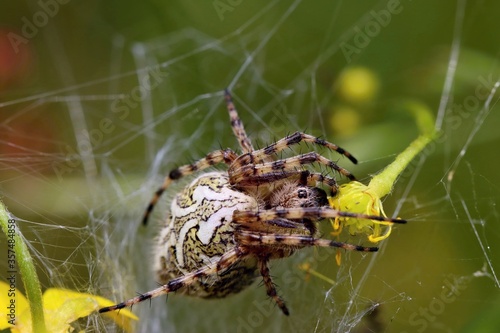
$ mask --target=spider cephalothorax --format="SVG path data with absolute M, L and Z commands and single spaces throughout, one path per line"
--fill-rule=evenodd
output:
M 232 102 L 230 94 L 226 91 L 225 96 L 233 131 L 242 149 L 241 156 L 230 149 L 213 151 L 193 164 L 182 166 L 171 171 L 147 208 L 143 221 L 145 225 L 154 206 L 163 192 L 173 181 L 216 164 L 225 163 L 228 167 L 227 171 L 215 171 L 201 174 L 175 196 L 171 203 L 169 217 L 161 230 L 154 253 L 155 268 L 161 287 L 121 303 L 99 310 L 104 312 L 123 308 L 145 300 L 175 291 L 189 295 L 206 298 L 224 297 L 232 293 L 237 293 L 249 285 L 260 275 L 268 294 L 285 314 L 289 313 L 284 301 L 278 296 L 269 272 L 268 264 L 270 260 L 289 256 L 298 249 L 312 246 L 333 247 L 366 252 L 376 251 L 377 247 L 365 247 L 318 238 L 316 222 L 324 218 L 350 217 L 400 223 L 405 221 L 376 216 L 361 215 L 335 210 L 329 206 L 326 193 L 318 184 L 328 188 L 332 195 L 336 194 L 338 187 L 335 178 L 307 170 L 305 166 L 315 163 L 321 164 L 353 180 L 353 175 L 330 160 L 314 151 L 282 159 L 276 159 L 277 154 L 293 145 L 305 142 L 335 151 L 356 163 L 356 159 L 345 150 L 329 142 L 301 132 L 296 132 L 264 148 L 255 150 L 247 136 Z

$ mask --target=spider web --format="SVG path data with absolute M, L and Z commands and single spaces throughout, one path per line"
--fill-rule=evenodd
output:
M 226 331 L 231 332 L 382 332 L 469 331 L 492 310 L 498 310 L 498 266 L 499 222 L 498 129 L 498 45 L 493 32 L 498 30 L 494 1 L 383 1 L 365 5 L 339 1 L 295 1 L 217 1 L 202 3 L 110 2 L 105 5 L 95 2 L 58 4 L 57 11 L 47 12 L 37 1 L 6 5 L 0 33 L 6 41 L 10 31 L 27 40 L 15 45 L 13 58 L 0 57 L 3 74 L 0 82 L 2 190 L 3 200 L 15 217 L 34 256 L 43 289 L 56 286 L 92 293 L 121 301 L 156 287 L 150 261 L 154 237 L 161 226 L 168 200 L 183 183 L 175 184 L 156 209 L 149 228 L 141 228 L 140 221 L 145 206 L 169 169 L 191 162 L 220 147 L 238 148 L 230 129 L 222 97 L 223 88 L 230 87 L 240 115 L 255 146 L 260 147 L 297 130 L 321 136 L 351 151 L 361 162 L 355 166 L 335 154 L 319 150 L 367 183 L 370 175 L 380 171 L 419 134 L 414 120 L 404 106 L 411 102 L 427 106 L 435 116 L 440 135 L 405 171 L 384 203 L 386 213 L 410 220 L 406 225 L 397 226 L 376 254 L 343 253 L 340 267 L 335 262 L 335 249 L 308 249 L 271 265 L 271 272 L 292 314 L 285 318 L 257 283 L 240 294 L 223 300 L 203 301 L 172 295 L 136 305 L 133 310 L 141 319 L 136 326 L 136 332 Z M 374 74 L 376 94 L 369 100 L 349 100 L 343 92 L 339 77 L 349 69 L 361 67 Z M 97 313 L 78 323 L 88 331 L 120 331 Z M 317 278 L 297 268 L 304 262 L 336 283 Z M 365 237 L 343 234 L 341 241 L 370 245 Z M 314 147 L 300 146 L 294 153 L 309 151 Z M 322 226 L 323 237 L 329 237 L 330 226 Z M 6 260 L 1 259 L 0 269 L 6 271 Z M 26 22 L 37 23 L 30 32 Z

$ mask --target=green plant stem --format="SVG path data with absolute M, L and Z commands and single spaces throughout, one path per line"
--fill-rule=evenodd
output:
M 14 233 L 9 233 L 9 214 L 3 202 L 0 199 L 0 225 L 7 238 L 14 240 L 13 247 L 17 264 L 26 292 L 26 296 L 28 300 L 31 314 L 33 331 L 35 333 L 47 333 L 44 317 L 42 297 L 40 283 L 37 276 L 33 260 L 27 247 L 23 239 L 19 234 L 19 230 L 16 224 Z
M 368 186 L 380 199 L 390 193 L 395 182 L 400 174 L 414 158 L 418 154 L 425 148 L 425 146 L 435 138 L 436 133 L 434 129 L 434 119 L 429 109 L 424 105 L 418 103 L 410 102 L 407 106 L 415 118 L 418 128 L 422 134 L 415 140 L 401 153 L 397 156 L 395 160 L 380 173 L 372 178 Z

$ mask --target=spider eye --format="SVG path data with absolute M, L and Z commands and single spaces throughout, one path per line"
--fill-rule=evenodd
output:
M 304 189 L 299 189 L 298 192 L 298 198 L 307 198 L 307 191 Z

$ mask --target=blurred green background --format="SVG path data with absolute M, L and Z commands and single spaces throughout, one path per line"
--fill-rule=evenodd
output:
M 239 113 L 254 144 L 261 147 L 298 129 L 323 137 L 349 150 L 361 162 L 357 165 L 323 151 L 366 183 L 417 137 L 419 131 L 411 114 L 412 104 L 428 108 L 437 118 L 442 134 L 401 178 L 385 202 L 385 211 L 411 221 L 395 229 L 376 256 L 345 253 L 340 268 L 335 264 L 335 251 L 312 249 L 272 264 L 272 274 L 292 313 L 287 319 L 267 300 L 263 287 L 257 284 L 235 297 L 211 302 L 172 296 L 133 307 L 141 319 L 136 326 L 136 332 L 250 332 L 254 331 L 327 332 L 472 332 L 497 330 L 500 324 L 492 313 L 500 310 L 499 286 L 497 276 L 500 233 L 498 153 L 500 116 L 494 86 L 499 77 L 498 39 L 500 3 L 493 1 L 384 1 L 372 2 L 324 1 L 66 1 L 39 1 L 3 2 L 0 13 L 0 137 L 2 176 L 0 188 L 3 201 L 17 218 L 22 231 L 32 247 L 43 288 L 59 286 L 97 294 L 119 301 L 157 286 L 150 270 L 151 245 L 167 209 L 166 199 L 155 212 L 153 225 L 145 230 L 139 224 L 143 209 L 165 174 L 173 168 L 199 158 L 221 146 L 236 148 L 221 95 L 224 88 L 231 87 Z M 89 331 L 116 331 L 113 323 L 97 315 L 78 323 Z M 337 285 L 308 275 L 297 266 L 308 261 L 315 270 L 336 281 Z M 343 234 L 340 240 L 368 245 L 367 239 Z M 296 152 L 309 151 L 313 147 L 301 146 Z M 0 258 L 0 269 L 5 270 L 6 261 Z M 324 234 L 326 238 L 331 228 L 325 223 Z

